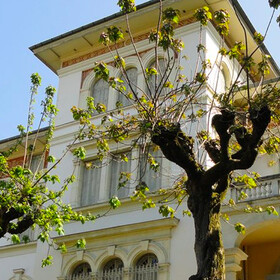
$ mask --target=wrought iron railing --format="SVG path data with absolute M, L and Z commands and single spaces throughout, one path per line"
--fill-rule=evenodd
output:
M 124 269 L 122 268 L 115 268 L 117 269 L 112 269 L 100 272 L 95 275 L 94 279 L 97 280 L 121 280 L 123 279 Z
M 85 273 L 80 273 L 76 275 L 69 276 L 65 279 L 68 280 L 91 280 L 93 279 L 91 275 L 91 273 L 83 272 Z
M 130 278 L 128 279 L 135 280 L 157 280 L 158 270 L 158 264 L 150 264 L 148 265 L 138 266 L 131 269 L 130 276 Z
M 157 280 L 158 278 L 158 264 L 150 264 L 148 265 L 140 266 L 132 268 L 126 271 L 122 268 L 114 269 L 106 271 L 104 271 L 96 273 L 85 273 L 77 275 L 68 276 L 65 280 L 122 280 L 126 279 L 133 280 Z

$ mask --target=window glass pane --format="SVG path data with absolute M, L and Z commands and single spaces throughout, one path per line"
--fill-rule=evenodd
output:
M 30 164 L 30 169 L 33 173 L 37 171 L 41 171 L 39 170 L 43 169 L 44 159 L 42 159 L 42 155 L 38 155 L 36 156 L 32 156 L 31 165 Z
M 158 263 L 158 261 L 157 257 L 153 254 L 147 254 L 143 256 L 137 261 L 136 267 L 137 266 L 143 266 L 150 265 L 154 265 Z
M 157 87 L 158 87 L 160 82 L 161 82 L 162 77 L 163 77 L 167 67 L 166 63 L 164 59 L 160 58 L 158 61 L 158 66 L 157 73 L 158 71 L 157 80 Z M 149 78 L 148 82 L 150 89 L 153 95 L 155 92 L 155 83 L 156 79 L 155 75 L 153 75 Z M 155 67 L 155 62 L 154 62 L 148 67 L 150 68 Z M 162 90 L 161 95 L 165 94 L 164 93 L 164 90 Z
M 101 279 L 104 280 L 122 280 L 123 278 L 123 269 L 124 265 L 121 259 L 117 258 L 115 258 L 106 263 L 103 269 L 101 277 L 97 280 Z
M 81 204 L 81 206 L 89 205 L 94 203 L 98 201 L 99 197 L 99 193 L 101 174 L 101 163 L 98 159 L 93 161 L 84 163 L 83 167 L 82 182 Z
M 137 280 L 155 280 L 157 279 L 158 265 L 158 261 L 157 257 L 153 254 L 146 254 L 139 259 L 136 264 L 135 271 L 134 279 Z
M 108 83 L 102 79 L 99 79 L 93 86 L 92 91 L 92 95 L 94 99 L 95 104 L 100 103 L 104 104 L 107 108 L 108 103 L 109 87 Z
M 137 85 L 138 73 L 137 68 L 133 67 L 126 70 L 127 75 L 129 80 L 130 80 L 131 84 L 132 87 L 134 92 L 137 92 Z M 118 101 L 122 103 L 124 105 L 122 106 L 127 106 L 131 104 L 130 100 L 129 100 L 122 94 L 118 93 Z M 125 81 L 124 82 L 123 84 L 126 88 L 126 93 L 132 92 L 131 91 L 131 89 L 127 82 L 127 79 L 123 76 L 121 76 L 121 80 Z
M 74 269 L 74 270 L 72 274 L 70 279 L 72 280 L 81 279 L 86 280 L 90 279 L 89 277 L 91 272 L 91 268 L 89 264 L 87 263 L 83 263 L 79 265 Z
M 127 182 L 125 186 L 119 189 L 118 188 L 120 175 L 122 171 L 123 172 L 130 173 L 131 171 L 131 153 L 125 154 L 128 158 L 128 162 L 122 161 L 121 160 L 121 155 L 123 154 L 118 154 L 114 155 L 112 160 L 110 164 L 110 168 L 111 178 L 110 185 L 109 198 L 113 197 L 111 196 L 116 196 L 120 198 L 126 197 L 128 194 L 129 185 L 129 181 Z
M 151 148 L 150 148 L 148 153 L 143 154 L 140 150 L 139 165 L 139 179 L 140 181 L 145 183 L 148 187 L 151 192 L 157 190 L 161 188 L 161 172 L 163 159 L 163 155 L 161 151 L 159 149 L 155 151 Z M 148 154 L 149 152 L 159 165 L 159 168 L 157 172 L 156 172 L 150 168 L 150 164 L 148 162 Z
M 124 266 L 124 265 L 121 259 L 117 258 L 116 258 L 114 259 L 113 259 L 106 263 L 103 269 L 103 271 L 110 271 L 123 268 Z
M 217 92 L 218 94 L 225 93 L 226 91 L 226 81 L 225 74 L 223 70 L 222 69 L 219 73 L 218 78 L 217 88 Z

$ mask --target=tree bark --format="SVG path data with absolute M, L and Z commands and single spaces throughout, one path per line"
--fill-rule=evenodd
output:
M 211 196 L 211 190 L 207 195 L 203 194 L 197 195 L 191 195 L 188 200 L 188 206 L 193 215 L 195 226 L 195 250 L 197 265 L 197 274 L 190 277 L 190 280 L 225 280 L 225 263 L 220 222 L 220 217 L 221 199 L 219 194 L 215 193 Z

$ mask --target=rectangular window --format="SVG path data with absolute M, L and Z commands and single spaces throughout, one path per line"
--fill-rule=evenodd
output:
M 109 163 L 102 166 L 102 163 L 98 159 L 83 163 L 81 174 L 82 178 L 81 199 L 81 206 L 91 205 L 100 201 L 100 199 L 105 200 L 115 196 L 122 198 L 128 197 L 130 193 L 130 187 L 134 184 L 136 179 L 140 182 L 144 182 L 149 188 L 150 192 L 153 192 L 163 187 L 163 181 L 162 177 L 163 171 L 163 153 L 159 150 L 154 150 L 150 147 L 149 152 L 142 153 L 140 148 L 139 159 L 138 159 L 132 159 L 132 152 L 127 152 L 117 153 L 113 155 Z M 137 175 L 132 183 L 130 177 L 124 186 L 121 185 L 126 179 L 125 175 L 121 177 L 121 173 L 127 174 L 129 176 L 136 172 Z M 155 171 L 149 164 L 148 159 L 154 160 L 154 165 L 159 165 L 158 172 Z M 133 161 L 138 160 L 138 165 L 133 168 Z M 124 161 L 124 154 L 128 158 Z
M 127 158 L 128 160 L 127 162 L 123 160 L 122 160 L 121 156 L 125 153 L 121 153 L 113 156 L 112 160 L 110 164 L 110 180 L 109 185 L 110 183 L 109 194 L 109 199 L 113 196 L 117 196 L 119 198 L 123 198 L 129 195 L 129 180 L 124 187 L 119 188 L 119 183 L 123 182 L 125 179 L 125 177 L 122 178 L 121 181 L 119 180 L 122 172 L 127 173 L 131 173 L 131 153 L 129 153 L 125 154 Z
M 92 161 L 83 163 L 82 178 L 82 185 L 81 202 L 81 206 L 91 205 L 92 204 L 98 202 L 99 198 L 99 194 L 101 175 L 101 165 L 102 163 L 98 160 L 94 160 Z
M 139 180 L 140 182 L 144 182 L 148 187 L 150 191 L 151 192 L 155 191 L 161 188 L 162 179 L 161 172 L 163 160 L 163 155 L 160 149 L 155 150 L 154 151 L 152 147 L 150 147 L 148 152 L 142 153 L 140 148 L 139 165 Z M 150 154 L 156 162 L 154 163 L 159 165 L 158 171 L 156 172 L 151 166 L 148 161 L 149 157 L 148 153 L 149 154 Z

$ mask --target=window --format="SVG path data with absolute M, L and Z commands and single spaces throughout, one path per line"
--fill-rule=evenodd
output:
M 155 92 L 155 86 L 156 76 L 157 78 L 157 87 L 158 87 L 160 82 L 161 82 L 162 77 L 165 76 L 164 74 L 167 68 L 167 66 L 165 60 L 163 58 L 159 58 L 158 61 L 158 65 L 157 69 L 158 75 L 152 75 L 151 78 L 150 76 L 148 81 L 149 87 L 150 89 L 152 94 L 156 93 Z M 155 67 L 155 62 L 154 62 L 148 67 L 150 68 Z M 164 90 L 162 90 L 161 95 L 164 94 Z
M 219 94 L 227 92 L 226 91 L 226 78 L 224 70 L 220 70 L 218 75 L 218 79 L 216 92 Z
M 139 181 L 144 183 L 147 185 L 151 192 L 161 188 L 161 171 L 163 159 L 162 151 L 161 153 L 160 149 L 154 151 L 151 147 L 147 153 L 142 154 L 140 149 L 139 164 Z M 148 162 L 148 156 L 149 158 L 148 152 L 152 156 L 159 165 L 159 168 L 157 172 L 152 169 L 151 168 L 149 163 Z
M 131 153 L 127 154 L 126 155 L 128 159 L 128 162 L 121 160 L 121 155 L 123 155 L 123 153 L 114 155 L 113 156 L 110 166 L 109 165 L 110 171 L 110 176 L 111 176 L 109 192 L 109 199 L 113 196 L 118 196 L 116 197 L 122 198 L 126 197 L 128 195 L 129 181 L 124 187 L 120 188 L 118 187 L 119 185 L 119 180 L 121 172 L 130 173 L 131 173 Z
M 102 79 L 100 79 L 93 85 L 92 90 L 92 96 L 94 99 L 95 104 L 100 103 L 104 104 L 107 108 L 108 103 L 109 87 L 108 83 Z
M 158 264 L 158 260 L 156 256 L 156 255 L 149 253 L 150 254 L 146 254 L 143 256 L 138 260 L 134 269 L 134 275 L 133 279 L 136 280 L 157 280 Z
M 30 166 L 30 169 L 33 173 L 37 171 L 37 172 L 42 169 L 44 168 L 44 160 L 43 155 L 38 155 L 34 156 L 33 154 Z
M 137 90 L 138 71 L 136 67 L 134 67 L 126 70 L 127 75 L 129 80 L 130 80 L 133 91 L 136 92 Z M 118 99 L 117 101 L 122 103 L 124 105 L 122 106 L 127 106 L 131 104 L 129 100 L 122 94 L 118 93 Z M 131 91 L 131 90 L 126 78 L 123 74 L 120 79 L 124 81 L 123 85 L 126 87 L 126 93 L 132 92 Z
M 19 234 L 18 235 L 20 239 L 21 242 L 26 243 L 30 242 L 35 240 L 35 233 L 33 229 L 31 228 L 29 228 L 23 232 Z
M 121 259 L 117 258 L 114 258 L 106 263 L 104 266 L 102 271 L 97 279 L 100 280 L 122 280 L 123 278 L 123 269 L 124 265 Z
M 89 264 L 87 263 L 83 263 L 79 265 L 73 270 L 73 271 L 70 277 L 67 278 L 67 280 L 91 280 L 91 268 Z
M 101 176 L 101 164 L 102 164 L 99 159 L 90 162 L 86 162 L 83 164 L 82 177 L 82 185 L 81 202 L 81 206 L 84 206 L 92 204 L 98 201 L 99 199 L 99 192 Z

